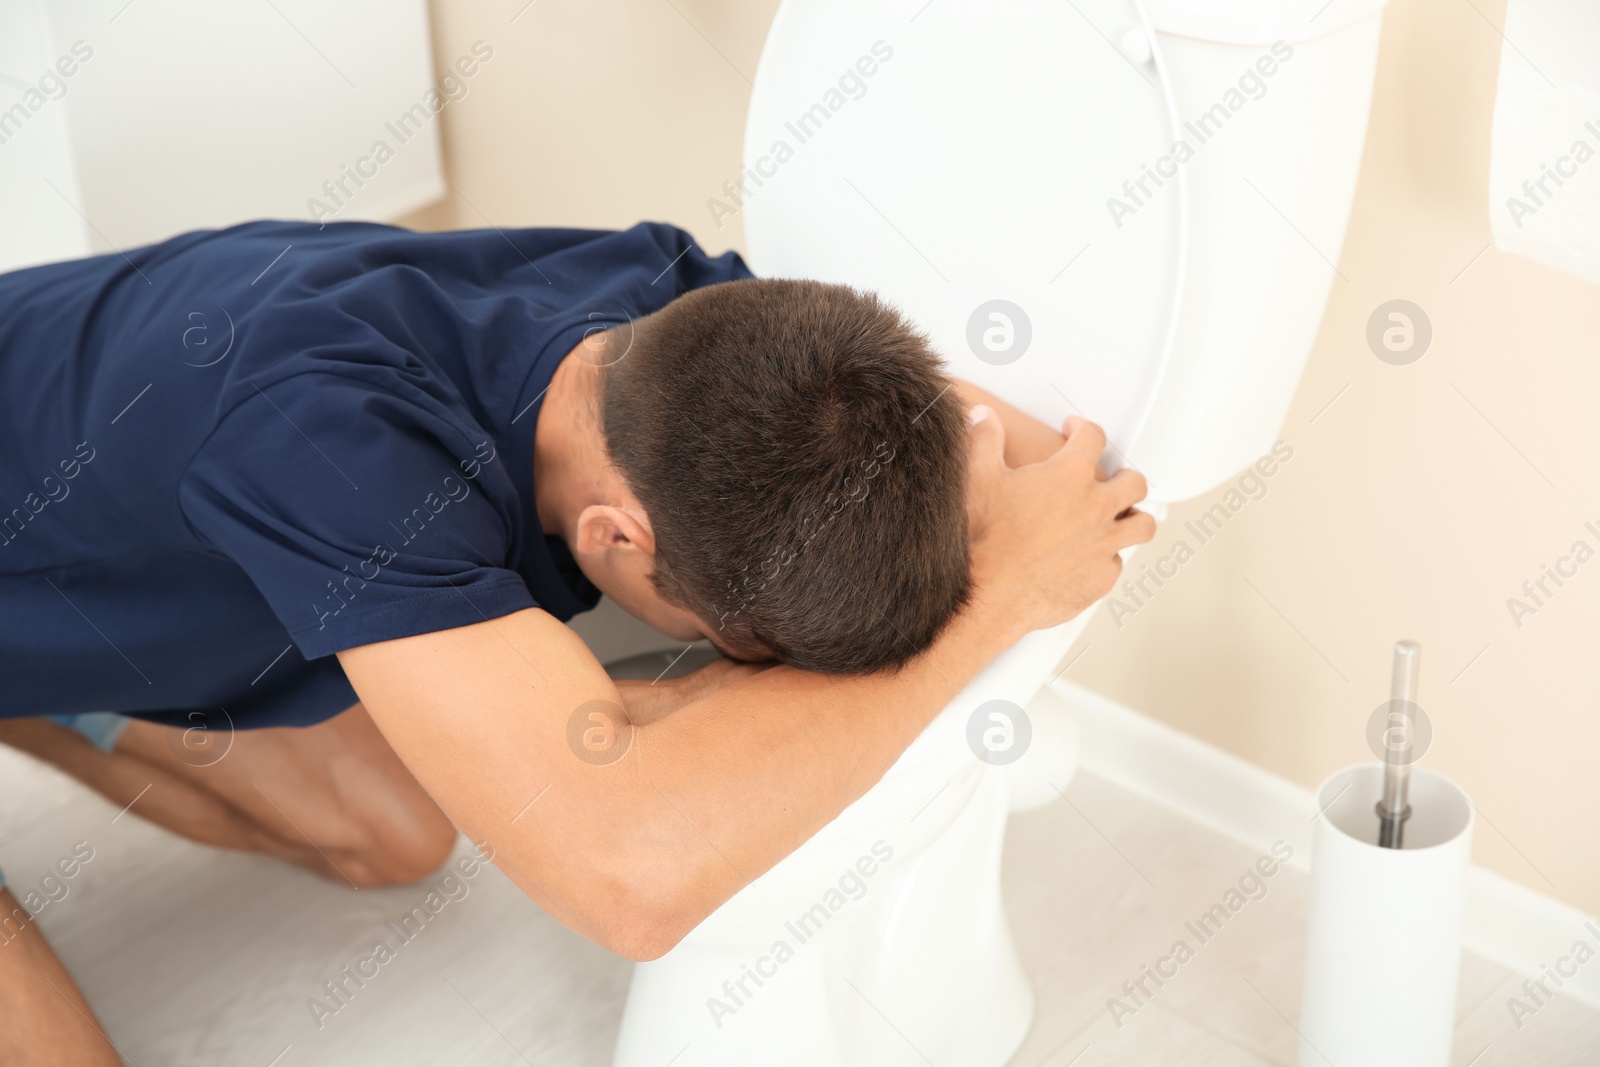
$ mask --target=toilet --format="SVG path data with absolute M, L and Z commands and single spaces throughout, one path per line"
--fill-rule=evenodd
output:
M 1213 490 L 1272 452 L 1332 286 L 1359 168 L 1378 45 L 1383 0 L 1080 0 L 1061 4 L 1024 0 L 784 0 L 771 27 L 753 89 L 737 198 L 752 268 L 761 276 L 813 278 L 877 290 L 926 332 L 953 370 L 1051 424 L 1079 412 L 1107 429 L 1106 467 L 1134 466 L 1149 479 L 1151 510 Z M 998 659 L 935 719 L 877 785 L 803 846 L 728 901 L 661 959 L 636 966 L 615 1054 L 616 1067 L 945 1067 L 998 1067 L 1010 1059 L 1030 1029 L 1034 1001 L 1014 948 L 1000 896 L 1000 856 L 1009 812 L 1050 802 L 1072 777 L 1076 748 L 1070 720 L 1030 721 L 1022 708 L 1055 675 L 1091 611 L 1067 624 L 1029 635 Z

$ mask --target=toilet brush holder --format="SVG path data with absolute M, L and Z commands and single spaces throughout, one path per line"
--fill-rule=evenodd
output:
M 1464 792 L 1447 778 L 1420 768 L 1411 769 L 1409 808 L 1402 848 L 1380 848 L 1378 805 L 1383 795 L 1384 765 L 1376 763 L 1350 767 L 1329 777 L 1317 791 L 1318 814 L 1313 827 L 1305 977 L 1300 1028 L 1299 1067 L 1448 1067 L 1454 1026 L 1465 898 L 1474 810 Z

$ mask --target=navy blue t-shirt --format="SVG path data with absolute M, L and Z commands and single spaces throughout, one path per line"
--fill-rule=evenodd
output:
M 379 641 L 460 626 L 537 606 L 564 621 L 597 601 L 563 544 L 539 528 L 532 494 L 533 436 L 542 398 L 557 365 L 588 331 L 636 319 L 695 287 L 751 276 L 735 253 L 710 258 L 681 230 L 653 223 L 618 232 L 541 229 L 420 234 L 381 225 L 264 222 L 188 234 L 146 248 L 0 275 L 0 717 L 105 710 L 183 724 L 195 710 L 240 727 L 317 723 L 357 701 L 332 652 Z

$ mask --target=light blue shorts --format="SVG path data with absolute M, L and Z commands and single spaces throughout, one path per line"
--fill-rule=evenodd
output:
M 48 720 L 70 728 L 84 735 L 98 748 L 110 754 L 130 720 L 127 716 L 110 712 L 90 712 L 74 714 L 55 714 L 42 716 Z
M 42 716 L 48 720 L 75 730 L 85 736 L 98 748 L 107 753 L 111 752 L 130 720 L 125 715 L 109 712 L 91 712 L 74 714 L 54 714 Z M 0 869 L 0 889 L 5 885 L 4 871 Z

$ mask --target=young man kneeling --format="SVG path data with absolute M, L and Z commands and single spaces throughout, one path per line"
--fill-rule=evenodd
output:
M 753 279 L 735 254 L 708 257 L 672 227 L 418 234 L 376 225 L 259 223 L 0 277 L 0 591 L 14 624 L 0 640 L 0 739 L 54 763 L 132 812 L 202 843 L 269 854 L 359 888 L 426 876 L 465 831 L 528 896 L 574 930 L 631 959 L 653 959 L 858 798 L 976 673 L 1029 629 L 1063 623 L 1107 592 L 1120 571 L 1117 550 L 1151 539 L 1142 477 L 1099 474 L 1100 430 L 1075 419 L 1059 434 L 947 375 L 928 343 L 876 297 L 821 283 Z M 116 1063 L 81 997 L 30 923 L 25 951 L 0 951 L 0 1016 L 31 1021 L 0 1033 L 0 1060 Z M 606 596 L 673 638 L 710 641 L 729 658 L 674 683 L 615 684 L 564 622 Z M 613 735 L 601 758 L 580 739 L 598 721 Z M 223 754 L 185 747 L 198 727 Z

